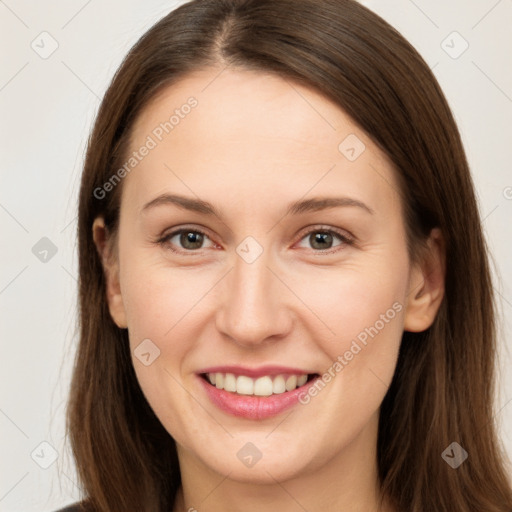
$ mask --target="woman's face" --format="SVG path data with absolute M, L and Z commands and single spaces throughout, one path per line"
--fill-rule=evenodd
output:
M 128 328 L 134 368 L 142 390 L 158 418 L 177 443 L 180 456 L 234 479 L 267 482 L 310 472 L 348 454 L 354 447 L 375 444 L 379 408 L 393 376 L 402 332 L 407 326 L 410 291 L 419 284 L 411 271 L 396 177 L 389 161 L 360 128 L 336 105 L 310 89 L 258 71 L 209 69 L 198 72 L 163 91 L 142 113 L 134 128 L 122 194 L 118 240 L 118 275 L 120 288 L 110 284 L 110 312 L 119 326 Z

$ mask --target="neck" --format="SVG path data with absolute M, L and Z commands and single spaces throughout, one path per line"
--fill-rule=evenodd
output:
M 314 470 L 307 468 L 294 478 L 278 481 L 269 475 L 268 483 L 251 483 L 238 481 L 214 471 L 205 465 L 189 451 L 178 445 L 178 452 L 182 477 L 182 484 L 177 495 L 173 512 L 223 512 L 228 509 L 232 512 L 259 512 L 263 510 L 278 510 L 282 512 L 295 512 L 300 509 L 315 512 L 331 510 L 358 512 L 394 512 L 387 500 L 381 501 L 376 449 L 378 413 L 353 440 L 325 464 Z

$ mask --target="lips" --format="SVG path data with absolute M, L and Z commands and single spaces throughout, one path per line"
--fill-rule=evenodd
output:
M 229 366 L 207 368 L 198 373 L 199 380 L 209 399 L 224 412 L 236 416 L 254 420 L 260 420 L 274 416 L 297 404 L 302 393 L 306 393 L 309 386 L 314 384 L 319 375 L 302 369 L 279 366 L 266 366 L 255 369 Z

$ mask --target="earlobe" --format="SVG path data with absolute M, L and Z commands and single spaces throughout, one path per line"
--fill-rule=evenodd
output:
M 406 310 L 404 320 L 404 330 L 412 332 L 421 332 L 429 328 L 434 321 L 443 299 L 445 287 L 446 259 L 444 238 L 439 228 L 435 228 L 431 232 L 427 243 L 428 249 L 421 262 L 417 263 L 411 271 L 409 282 L 409 291 L 406 300 Z
M 127 328 L 126 316 L 121 291 L 119 277 L 119 266 L 118 259 L 113 253 L 112 242 L 109 238 L 108 230 L 105 225 L 103 217 L 97 217 L 93 223 L 92 229 L 94 242 L 103 266 L 106 284 L 106 296 L 108 303 L 110 314 L 113 320 L 119 328 Z

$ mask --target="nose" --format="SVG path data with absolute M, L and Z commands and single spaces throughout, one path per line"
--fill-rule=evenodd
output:
M 292 313 L 288 303 L 291 298 L 292 294 L 277 276 L 279 273 L 273 269 L 265 250 L 256 261 L 249 263 L 239 256 L 235 255 L 234 267 L 223 280 L 222 288 L 220 294 L 220 304 L 216 314 L 216 327 L 220 332 L 238 345 L 248 348 L 252 348 L 282 339 L 289 333 L 292 325 Z

